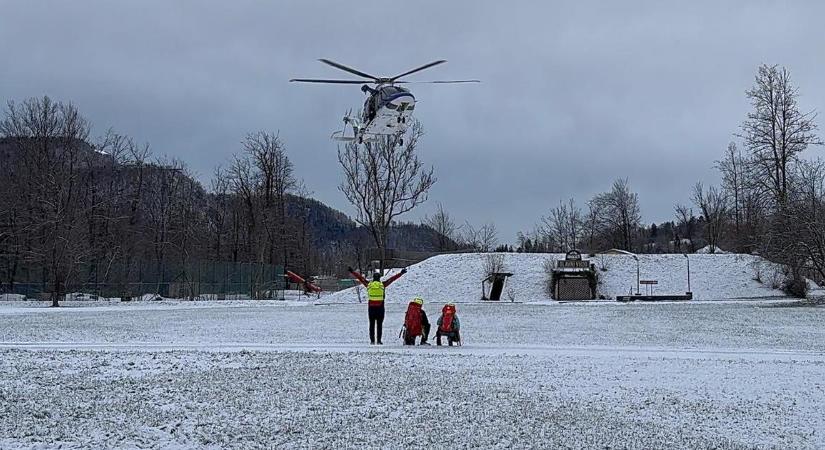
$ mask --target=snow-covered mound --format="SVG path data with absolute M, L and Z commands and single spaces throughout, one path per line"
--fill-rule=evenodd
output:
M 483 268 L 488 254 L 468 253 L 436 256 L 409 267 L 408 272 L 387 289 L 387 302 L 406 302 L 417 295 L 426 301 L 439 302 L 453 301 L 462 302 L 480 301 L 482 294 L 481 280 L 485 277 Z M 690 254 L 691 289 L 696 300 L 716 300 L 782 296 L 782 292 L 755 280 L 759 277 L 766 282 L 775 281 L 773 265 L 756 256 L 731 254 Z M 533 302 L 550 300 L 545 291 L 547 278 L 544 267 L 546 262 L 565 258 L 563 254 L 540 254 L 502 253 L 506 272 L 512 272 L 502 295 L 502 301 Z M 681 294 L 687 291 L 687 258 L 681 254 L 639 255 L 640 279 L 645 280 L 658 280 L 653 292 L 661 294 Z M 636 288 L 637 262 L 629 255 L 598 255 L 588 259 L 595 264 L 600 278 L 599 293 L 609 299 L 629 293 Z M 357 287 L 344 290 L 324 297 L 321 302 L 359 302 Z M 360 289 L 360 301 L 365 301 L 365 289 Z
M 708 245 L 706 246 L 701 248 L 695 251 L 696 254 L 724 254 L 728 253 L 720 248 L 721 247 Z

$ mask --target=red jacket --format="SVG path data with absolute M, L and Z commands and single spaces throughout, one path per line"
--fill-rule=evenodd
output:
M 364 287 L 368 286 L 369 282 L 364 276 L 356 271 L 352 271 L 350 272 Z M 385 288 L 391 284 L 405 273 L 405 271 L 401 271 L 388 279 L 382 282 Z M 383 302 L 368 301 L 368 306 L 379 306 L 383 305 Z

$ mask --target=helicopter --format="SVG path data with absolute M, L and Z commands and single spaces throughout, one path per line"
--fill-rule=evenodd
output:
M 377 77 L 327 59 L 318 59 L 323 63 L 338 69 L 361 77 L 365 80 L 318 79 L 295 78 L 288 81 L 293 82 L 343 84 L 362 84 L 361 91 L 368 95 L 360 116 L 349 111 L 343 116 L 344 128 L 333 133 L 331 138 L 340 141 L 361 143 L 375 141 L 381 136 L 395 136 L 398 145 L 403 145 L 403 138 L 415 107 L 416 100 L 412 93 L 398 84 L 426 83 L 439 84 L 462 83 L 479 83 L 479 80 L 406 81 L 401 78 L 446 62 L 446 60 L 437 60 L 392 77 Z M 346 131 L 348 124 L 352 129 L 352 136 L 347 136 Z M 374 88 L 369 85 L 374 84 Z

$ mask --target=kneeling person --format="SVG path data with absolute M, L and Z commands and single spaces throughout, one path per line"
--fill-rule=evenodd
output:
M 420 345 L 429 345 L 427 341 L 429 333 L 431 327 L 426 314 L 422 307 L 423 305 L 423 299 L 416 297 L 409 303 L 405 317 L 403 336 L 404 341 L 404 345 L 415 345 L 416 337 L 421 336 L 421 341 Z
M 461 343 L 460 332 L 460 324 L 459 319 L 456 313 L 456 306 L 452 303 L 447 303 L 442 309 L 442 313 L 437 321 L 438 329 L 436 335 L 437 345 L 441 346 L 441 337 L 444 336 L 447 338 L 448 345 L 452 346 L 454 342 Z

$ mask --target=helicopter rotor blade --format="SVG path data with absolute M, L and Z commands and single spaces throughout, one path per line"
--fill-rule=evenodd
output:
M 319 59 L 319 61 L 336 68 L 359 76 L 365 78 L 371 79 L 377 81 L 381 80 L 379 78 L 374 76 L 357 70 L 336 62 L 326 59 Z
M 396 76 L 389 79 L 391 82 L 408 75 L 421 71 L 426 69 L 446 62 L 446 60 L 438 60 L 433 62 L 432 62 L 411 70 Z
M 393 84 L 444 84 L 465 83 L 480 83 L 480 80 L 436 80 L 434 81 L 394 81 Z
M 291 79 L 288 81 L 292 82 L 315 83 L 341 84 L 368 84 L 372 82 L 365 80 L 360 81 L 358 80 L 347 80 L 325 79 Z

